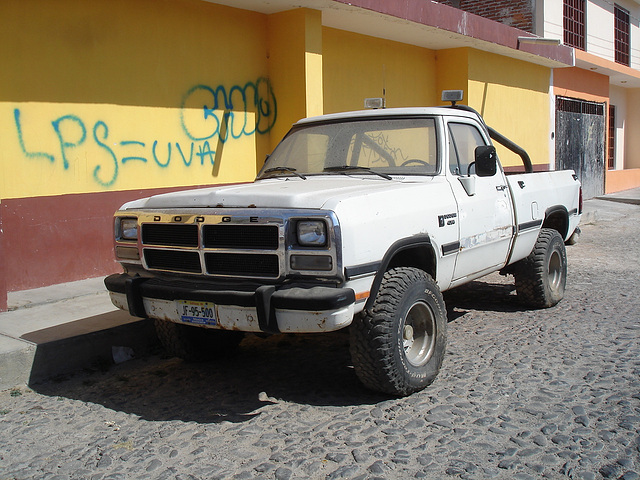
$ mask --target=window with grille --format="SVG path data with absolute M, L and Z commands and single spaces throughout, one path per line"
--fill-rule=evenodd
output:
M 630 65 L 630 57 L 629 53 L 630 49 L 630 30 L 629 11 L 615 4 L 614 12 L 615 14 L 615 24 L 614 28 L 615 34 L 615 62 L 628 66 Z
M 616 140 L 615 135 L 616 131 L 615 122 L 615 106 L 611 105 L 609 107 L 608 132 L 608 147 L 607 151 L 608 165 L 608 169 L 615 169 L 615 158 Z
M 585 50 L 585 0 L 564 0 L 563 9 L 564 44 L 570 46 L 583 50 Z
M 601 116 L 605 114 L 604 105 L 606 104 L 571 98 L 558 96 L 556 100 L 556 107 L 558 111 L 573 113 L 577 113 Z

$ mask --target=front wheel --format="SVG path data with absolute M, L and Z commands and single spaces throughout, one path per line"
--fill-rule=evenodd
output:
M 516 264 L 514 270 L 516 290 L 517 294 L 525 304 L 535 308 L 547 308 L 556 305 L 564 296 L 567 273 L 567 259 L 565 246 L 562 237 L 556 230 L 543 228 L 540 232 L 535 245 L 529 256 Z
M 396 395 L 407 395 L 422 389 L 432 383 L 439 371 L 445 353 L 447 320 L 445 304 L 440 291 L 432 278 L 419 268 L 393 268 L 385 273 L 380 288 L 370 312 L 364 312 L 353 320 L 350 330 L 350 348 L 356 374 L 365 386 L 373 390 Z

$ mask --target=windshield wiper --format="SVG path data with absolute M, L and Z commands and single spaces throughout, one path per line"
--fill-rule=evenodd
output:
M 282 166 L 276 166 L 278 167 L 274 167 L 266 169 L 263 173 L 264 174 L 275 172 L 289 172 L 304 180 L 306 180 L 306 176 L 303 175 L 298 173 L 297 172 L 295 168 Z
M 383 173 L 378 172 L 367 167 L 359 166 L 341 165 L 343 166 L 333 166 L 324 168 L 324 172 L 337 171 L 344 173 L 348 171 L 361 171 L 365 173 L 369 173 L 377 175 L 388 180 L 392 180 L 392 177 Z

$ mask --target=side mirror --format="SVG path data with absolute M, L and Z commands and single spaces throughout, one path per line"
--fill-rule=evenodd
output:
M 475 150 L 475 164 L 476 174 L 480 177 L 487 177 L 494 176 L 497 172 L 497 156 L 495 146 L 478 146 Z

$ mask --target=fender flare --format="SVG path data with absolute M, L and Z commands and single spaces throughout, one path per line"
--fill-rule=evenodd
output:
M 425 249 L 429 252 L 428 257 L 421 259 L 417 257 L 413 265 L 407 265 L 404 261 L 402 266 L 415 266 L 424 270 L 435 279 L 437 257 L 429 235 L 425 234 L 421 234 L 398 240 L 391 245 L 383 257 L 382 261 L 378 264 L 378 268 L 373 282 L 371 288 L 370 293 L 364 308 L 368 310 L 372 307 L 381 285 L 383 277 L 387 270 L 394 266 L 393 261 L 398 258 L 398 254 L 414 249 Z

